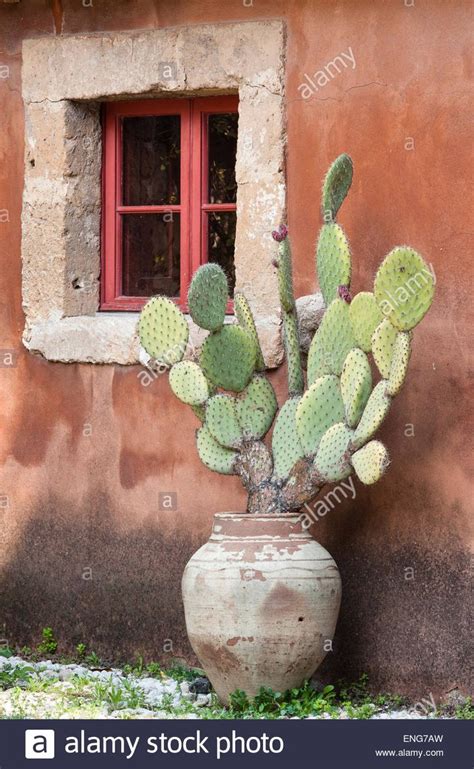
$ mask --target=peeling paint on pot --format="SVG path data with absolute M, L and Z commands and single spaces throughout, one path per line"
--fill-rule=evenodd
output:
M 301 526 L 300 516 L 294 515 L 249 515 L 238 513 L 224 513 L 215 515 L 213 530 L 209 541 L 192 556 L 185 569 L 182 584 L 187 630 L 193 648 L 221 700 L 226 704 L 232 692 L 239 688 L 253 697 L 263 685 L 279 692 L 297 686 L 312 675 L 325 656 L 335 630 L 341 599 L 341 581 L 337 566 L 330 554 Z

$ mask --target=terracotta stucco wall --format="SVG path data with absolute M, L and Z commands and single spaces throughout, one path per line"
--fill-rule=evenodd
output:
M 388 474 L 376 487 L 356 487 L 356 499 L 342 502 L 314 525 L 314 533 L 336 558 L 342 573 L 344 596 L 335 644 L 320 673 L 353 678 L 366 671 L 377 686 L 408 692 L 418 698 L 459 686 L 469 691 L 468 617 L 471 540 L 469 462 L 472 445 L 468 396 L 468 343 L 471 304 L 469 278 L 469 218 L 473 202 L 469 190 L 469 37 L 470 3 L 465 0 L 288 0 L 126 1 L 24 0 L 16 5 L 0 5 L 0 65 L 10 68 L 0 80 L 0 246 L 1 250 L 0 349 L 14 351 L 14 366 L 0 365 L 2 467 L 0 471 L 1 592 L 0 631 L 11 642 L 34 645 L 43 626 L 52 625 L 64 648 L 84 641 L 106 657 L 130 657 L 136 652 L 152 658 L 192 657 L 186 640 L 180 596 L 180 576 L 187 558 L 207 536 L 213 511 L 241 509 L 245 501 L 237 480 L 212 475 L 197 462 L 194 444 L 195 418 L 175 402 L 163 377 L 145 389 L 137 378 L 139 368 L 54 364 L 28 354 L 21 345 L 20 218 L 23 177 L 23 114 L 21 96 L 21 39 L 29 36 L 278 17 L 287 21 L 288 196 L 298 295 L 312 292 L 316 286 L 313 261 L 321 178 L 330 160 L 343 150 L 351 153 L 356 167 L 353 189 L 340 217 L 354 248 L 354 290 L 370 288 L 372 276 L 383 255 L 396 243 L 411 243 L 433 266 L 437 280 L 436 303 L 416 334 L 409 379 L 380 434 L 394 458 Z M 298 86 L 344 51 L 355 59 L 306 100 Z M 159 511 L 159 493 L 176 492 L 177 511 Z M 280 395 L 285 393 L 282 372 L 272 377 Z

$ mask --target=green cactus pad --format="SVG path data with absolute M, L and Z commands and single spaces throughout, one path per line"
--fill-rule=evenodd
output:
M 360 348 L 354 348 L 348 354 L 345 361 L 341 375 L 340 386 L 345 410 L 346 422 L 351 427 L 355 427 L 359 420 L 365 407 L 372 389 L 372 377 L 370 364 L 366 354 Z
M 381 478 L 389 464 L 389 458 L 388 453 L 384 445 L 379 441 L 374 440 L 370 442 L 361 449 L 352 455 L 351 461 L 355 471 L 360 481 L 367 485 L 373 484 Z
M 286 479 L 297 460 L 304 458 L 304 452 L 296 429 L 295 418 L 298 405 L 300 401 L 300 397 L 294 397 L 287 400 L 281 409 L 276 419 L 272 439 L 272 451 L 274 459 L 274 476 L 278 479 Z
M 200 404 L 202 405 L 197 405 L 191 406 L 192 410 L 197 418 L 203 423 L 204 423 L 205 419 L 205 404 Z
M 283 338 L 287 364 L 288 376 L 288 388 L 290 396 L 301 394 L 304 389 L 304 377 L 301 359 L 301 353 L 299 343 L 298 323 L 296 313 L 285 313 L 283 321 Z
M 375 362 L 382 376 L 388 380 L 390 373 L 392 360 L 397 332 L 393 325 L 385 318 L 377 327 L 372 338 L 372 351 Z
M 204 403 L 209 396 L 209 388 L 208 383 L 201 369 L 195 362 L 189 361 L 182 361 L 173 366 L 170 372 L 169 381 L 171 388 L 178 399 L 189 405 L 200 405 Z
M 338 286 L 343 285 L 349 287 L 351 276 L 351 257 L 349 245 L 343 230 L 337 223 L 325 224 L 321 229 L 317 247 L 317 269 L 319 284 L 326 306 L 338 297 Z
M 357 345 L 352 330 L 349 314 L 349 305 L 342 299 L 338 298 L 333 301 L 328 308 L 318 329 L 312 340 L 308 355 L 307 369 L 309 385 L 313 384 L 318 378 L 327 374 L 341 374 L 343 365 L 349 351 Z
M 138 327 L 139 338 L 142 346 L 151 357 L 170 366 L 181 361 L 185 353 L 189 336 L 188 325 L 184 316 L 173 301 L 165 297 L 157 296 L 149 300 L 141 312 Z
M 202 347 L 200 355 L 200 363 L 207 378 L 216 386 L 223 389 L 239 392 L 245 388 L 254 372 L 257 351 L 251 336 L 243 329 L 235 325 L 224 326 L 218 331 L 213 333 L 207 337 Z
M 390 407 L 391 399 L 387 392 L 387 380 L 381 380 L 373 389 L 358 425 L 354 432 L 352 443 L 353 448 L 359 448 L 371 438 L 381 425 Z
M 341 422 L 330 427 L 324 434 L 321 439 L 314 463 L 317 472 L 328 482 L 333 482 L 341 480 L 349 476 L 351 471 L 349 448 L 353 432 L 349 429 L 345 423 Z
M 221 445 L 231 448 L 238 448 L 242 441 L 243 433 L 237 418 L 236 403 L 234 397 L 226 394 L 217 394 L 209 399 L 207 403 L 205 423 L 212 435 Z
M 236 408 L 237 418 L 246 440 L 257 440 L 263 437 L 269 429 L 272 423 L 278 407 L 276 397 L 272 386 L 268 380 L 263 376 L 254 376 L 248 386 L 236 399 Z
M 214 438 L 205 424 L 197 432 L 197 450 L 200 458 L 204 465 L 214 471 L 223 474 L 236 474 L 236 462 L 239 456 L 238 452 L 231 450 L 220 445 Z
M 349 190 L 352 182 L 353 170 L 352 159 L 345 153 L 339 156 L 331 165 L 326 175 L 323 186 L 322 195 L 322 206 L 323 216 L 325 221 L 335 221 L 337 213 Z
M 344 407 L 341 395 L 338 376 L 327 375 L 318 379 L 305 393 L 301 399 L 296 411 L 296 426 L 303 449 L 306 456 L 311 456 L 315 454 L 318 448 L 321 438 L 328 428 L 344 419 Z
M 278 252 L 278 278 L 280 303 L 285 312 L 291 312 L 295 307 L 295 303 L 293 289 L 292 268 L 291 257 L 291 250 L 289 238 L 287 237 L 279 243 Z
M 353 331 L 358 346 L 365 352 L 370 352 L 372 348 L 372 339 L 374 332 L 377 327 L 383 320 L 383 316 L 372 292 L 359 292 L 352 300 L 349 307 L 349 313 Z
M 260 345 L 254 319 L 250 306 L 245 296 L 240 293 L 236 293 L 234 297 L 234 312 L 239 324 L 253 339 L 257 352 L 256 363 L 255 365 L 256 371 L 265 371 L 265 364 L 262 351 Z
M 194 322 L 202 328 L 212 331 L 220 329 L 224 322 L 228 296 L 228 284 L 226 275 L 220 266 L 214 263 L 208 263 L 200 267 L 196 272 L 189 287 L 188 300 L 189 312 Z
M 411 351 L 411 337 L 410 332 L 398 332 L 394 346 L 389 378 L 387 388 L 387 393 L 393 397 L 398 394 L 404 382 L 408 367 Z
M 395 247 L 385 258 L 376 275 L 374 286 L 374 292 L 376 300 L 382 312 L 398 330 L 404 331 L 410 330 L 420 322 L 430 307 L 434 293 L 434 278 L 427 264 L 417 252 L 408 247 Z

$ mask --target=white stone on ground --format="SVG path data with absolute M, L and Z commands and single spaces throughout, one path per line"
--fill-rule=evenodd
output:
M 82 717 L 81 708 L 86 708 L 86 718 L 113 719 L 133 718 L 138 719 L 200 719 L 200 709 L 212 705 L 213 694 L 192 694 L 188 680 L 179 682 L 170 677 L 158 678 L 129 675 L 125 676 L 120 669 L 103 670 L 91 669 L 79 664 L 62 664 L 49 661 L 29 662 L 16 656 L 0 657 L 0 670 L 23 669 L 39 681 L 58 679 L 47 691 L 28 691 L 20 678 L 15 685 L 21 689 L 21 707 L 18 703 L 18 697 L 13 695 L 15 688 L 0 690 L 0 714 L 5 717 L 46 718 L 76 719 Z M 84 697 L 97 684 L 107 685 L 123 694 L 125 707 L 113 709 L 104 702 L 89 714 L 91 706 L 79 704 L 76 709 L 71 705 L 68 712 L 56 713 L 63 697 L 76 688 L 73 682 L 77 677 L 84 681 Z M 434 714 L 423 715 L 416 710 L 404 709 L 376 711 L 369 717 L 374 720 L 391 719 L 410 719 L 415 720 L 434 717 Z M 142 694 L 145 707 L 126 708 L 126 702 L 131 693 L 125 688 L 131 684 L 137 694 Z M 330 719 L 335 717 L 327 712 L 319 715 L 309 715 L 307 719 Z M 343 720 L 351 718 L 348 712 L 340 708 L 337 718 Z

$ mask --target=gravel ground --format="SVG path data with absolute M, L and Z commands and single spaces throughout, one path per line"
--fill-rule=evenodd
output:
M 0 657 L 0 718 L 68 719 L 189 719 L 230 717 L 218 702 L 214 694 L 192 693 L 189 681 L 178 681 L 164 674 L 152 678 L 146 675 L 126 674 L 119 669 L 92 669 L 79 664 L 61 664 L 50 661 L 30 662 L 16 656 Z M 375 719 L 421 719 L 435 716 L 434 712 L 424 714 L 412 709 L 390 709 L 373 705 L 365 717 Z M 306 716 L 315 719 L 333 718 L 346 719 L 355 717 L 343 708 L 333 709 L 331 713 L 322 713 Z

